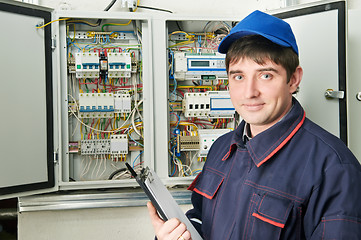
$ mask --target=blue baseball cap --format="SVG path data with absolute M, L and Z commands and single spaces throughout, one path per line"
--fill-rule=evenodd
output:
M 230 32 L 221 42 L 217 50 L 221 53 L 226 54 L 231 44 L 238 39 L 244 36 L 251 35 L 260 35 L 268 39 L 276 44 L 286 47 L 291 47 L 298 56 L 298 48 L 295 37 L 289 24 L 286 22 L 278 18 L 257 10 L 250 14 L 237 24 Z

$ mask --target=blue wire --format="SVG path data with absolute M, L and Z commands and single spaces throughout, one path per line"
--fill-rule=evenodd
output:
M 81 51 L 82 49 L 75 45 L 74 42 L 69 39 L 68 40 L 67 44 L 68 46 L 67 45 L 68 49 L 70 45 L 72 45 Z
M 201 47 L 202 39 L 201 41 L 201 36 L 199 34 L 198 39 L 198 43 L 200 48 Z
M 129 137 L 136 143 L 143 147 L 145 147 L 143 145 L 135 140 L 131 137 L 131 134 L 129 134 Z
M 133 169 L 134 167 L 134 165 L 136 161 L 144 151 L 140 152 L 134 160 L 132 166 L 133 164 Z

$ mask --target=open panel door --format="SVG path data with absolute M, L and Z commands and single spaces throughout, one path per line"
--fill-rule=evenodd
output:
M 0 126 L 0 199 L 21 195 L 25 192 L 53 187 L 55 183 L 54 177 L 53 104 L 52 69 L 51 26 L 39 29 L 35 26 L 51 21 L 51 12 L 27 7 L 23 4 L 12 3 L 1 1 L 0 6 L 1 36 L 0 41 L 1 63 L 1 77 L 0 100 L 1 113 Z
M 300 101 L 306 112 L 307 117 L 338 137 L 347 144 L 347 125 L 346 92 L 346 38 L 345 25 L 346 5 L 345 1 L 337 1 L 298 9 L 284 12 L 274 15 L 290 23 L 296 37 L 299 49 L 300 57 L 300 64 L 305 72 L 300 87 L 300 92 L 295 97 Z

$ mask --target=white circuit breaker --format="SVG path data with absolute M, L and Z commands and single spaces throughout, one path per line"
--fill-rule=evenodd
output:
M 76 77 L 79 78 L 98 78 L 99 76 L 99 56 L 98 52 L 79 52 L 75 54 L 75 65 Z
M 109 64 L 108 71 L 108 75 L 110 78 L 115 77 L 119 77 L 130 78 L 131 74 L 131 58 L 129 53 L 118 53 L 110 52 L 107 54 L 108 58 L 108 66 Z
M 107 117 L 113 117 L 114 115 L 114 95 L 111 93 L 79 93 L 79 116 L 82 118 L 86 118 Z

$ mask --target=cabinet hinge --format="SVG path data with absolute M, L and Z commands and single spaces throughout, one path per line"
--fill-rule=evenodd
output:
M 51 46 L 52 50 L 55 50 L 56 46 L 56 40 L 57 39 L 53 38 L 51 40 Z
M 54 152 L 53 155 L 54 164 L 57 165 L 58 163 L 58 153 L 56 152 Z

